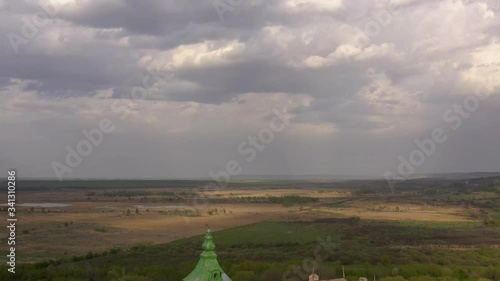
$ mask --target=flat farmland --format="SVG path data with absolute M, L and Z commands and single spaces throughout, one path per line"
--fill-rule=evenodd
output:
M 201 189 L 183 188 L 164 188 L 154 187 L 131 189 L 86 189 L 40 190 L 18 192 L 18 251 L 22 262 L 35 262 L 51 257 L 58 258 L 103 251 L 113 248 L 126 249 L 139 244 L 161 244 L 203 233 L 207 226 L 216 231 L 242 226 L 264 221 L 313 221 L 318 219 L 335 217 L 340 218 L 356 217 L 372 220 L 457 222 L 481 223 L 469 215 L 473 209 L 469 206 L 441 204 L 435 205 L 404 201 L 388 202 L 387 195 L 379 196 L 358 196 L 350 190 L 331 188 L 330 189 L 309 187 L 276 188 L 272 187 L 236 188 L 206 192 Z M 287 198 L 292 201 L 277 201 L 277 198 Z M 6 212 L 0 213 L 5 218 Z M 408 198 L 405 194 L 400 198 Z M 300 200 L 305 198 L 314 200 Z

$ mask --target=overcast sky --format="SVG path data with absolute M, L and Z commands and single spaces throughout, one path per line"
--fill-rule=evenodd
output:
M 180 0 L 176 1 L 90 0 L 14 1 L 0 0 L 0 171 L 16 167 L 23 177 L 55 177 L 55 162 L 72 169 L 64 173 L 64 178 L 167 178 L 208 177 L 210 171 L 224 170 L 228 161 L 235 160 L 241 168 L 241 174 L 341 174 L 382 176 L 387 170 L 396 173 L 402 157 L 406 159 L 418 148 L 414 141 L 429 139 L 436 128 L 442 129 L 447 138 L 415 169 L 417 173 L 500 171 L 500 3 L 496 0 L 361 0 L 357 1 L 339 0 Z M 74 167 L 67 166 L 67 146 L 75 149 L 85 137 L 81 130 L 96 130 L 102 120 L 110 121 L 114 131 L 104 134 L 101 142 Z M 269 133 L 270 122 L 275 119 L 274 108 L 290 123 L 248 161 L 250 155 L 237 152 L 240 144 L 263 130 Z M 456 112 L 453 106 L 469 102 L 463 116 Z M 39 3 L 62 3 L 45 9 Z M 481 100 L 473 97 L 481 89 Z M 142 93 L 140 100 L 132 93 Z

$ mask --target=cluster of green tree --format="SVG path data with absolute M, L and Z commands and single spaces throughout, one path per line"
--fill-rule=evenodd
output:
M 20 183 L 23 187 L 23 190 L 61 190 L 65 189 L 86 190 L 90 189 L 94 190 L 106 188 L 109 189 L 128 189 L 135 190 L 143 188 L 181 189 L 195 189 L 213 184 L 213 180 L 67 180 L 63 181 L 53 180 L 21 180 Z M 342 181 L 334 180 L 325 180 L 321 181 L 304 179 L 304 180 L 236 180 L 231 180 L 231 188 L 264 188 L 268 187 L 277 188 L 307 188 L 312 187 L 328 189 L 332 188 L 349 190 L 355 188 L 374 188 L 383 192 L 389 193 L 386 180 L 346 180 Z M 436 179 L 416 179 L 414 180 L 408 180 L 403 184 L 397 183 L 398 190 L 404 189 L 409 190 L 415 187 L 428 186 L 439 186 L 446 185 L 450 182 L 455 182 L 458 180 Z
M 194 217 L 201 216 L 199 210 L 187 209 L 175 209 L 171 210 L 160 210 L 159 213 L 163 215 L 175 216 L 179 216 Z
M 21 180 L 20 183 L 25 191 L 32 190 L 47 190 L 78 189 L 82 190 L 106 188 L 111 189 L 131 189 L 135 190 L 141 188 L 159 188 L 168 189 L 175 188 L 194 189 L 209 185 L 213 183 L 211 180 L 67 180 L 63 181 L 53 180 Z M 322 181 L 304 180 L 231 180 L 231 188 L 263 188 L 267 187 L 280 188 L 302 188 L 313 187 L 326 189 L 331 188 L 350 190 L 355 189 L 368 189 L 377 190 L 377 192 L 389 193 L 393 192 L 387 186 L 386 180 L 352 180 L 338 181 L 334 180 L 330 181 L 326 180 Z M 500 177 L 493 175 L 470 175 L 471 179 L 424 178 L 414 179 L 409 179 L 403 182 L 397 182 L 395 186 L 396 192 L 403 191 L 413 191 L 430 187 L 448 187 L 452 186 L 461 189 L 468 188 L 468 185 L 474 185 L 474 188 L 481 188 L 489 186 L 499 186 Z M 468 180 L 468 184 L 464 183 Z
M 341 265 L 345 266 L 348 280 L 355 281 L 362 276 L 370 278 L 375 275 L 377 280 L 394 281 L 447 281 L 455 280 L 464 281 L 481 279 L 500 280 L 500 250 L 489 246 L 499 244 L 499 228 L 487 228 L 482 225 L 462 224 L 401 223 L 342 220 L 333 220 L 319 223 L 299 222 L 294 223 L 276 222 L 265 222 L 244 227 L 225 230 L 214 234 L 219 261 L 226 272 L 235 281 L 255 280 L 268 281 L 281 280 L 290 269 L 296 269 L 294 275 L 289 275 L 289 281 L 306 280 L 318 246 L 327 242 L 331 249 L 321 262 L 317 262 L 316 272 L 324 279 L 341 277 Z M 84 256 L 51 260 L 35 264 L 19 264 L 13 276 L 4 268 L 0 268 L 0 280 L 74 280 L 128 280 L 159 281 L 182 280 L 194 267 L 199 258 L 202 236 L 160 245 L 140 245 L 121 251 L 116 249 L 102 253 L 89 253 Z M 458 244 L 460 251 L 447 248 Z M 466 247 L 484 245 L 479 249 Z M 438 248 L 431 245 L 443 245 Z
M 356 190 L 352 192 L 351 191 L 352 196 L 363 196 L 376 194 L 378 192 L 375 190 L 371 189 L 367 188 L 369 189 L 362 189 Z
M 86 196 L 94 196 L 115 197 L 124 197 L 143 196 L 148 196 L 153 194 L 152 192 L 146 191 L 145 190 L 141 191 L 120 190 L 116 191 L 112 191 L 98 192 L 90 191 L 86 192 Z
M 488 219 L 484 219 L 484 223 L 486 226 L 495 227 L 499 225 L 500 225 L 500 221 L 498 220 L 496 220 L 492 218 L 486 218 Z
M 228 211 L 224 208 L 217 209 L 219 208 L 212 208 L 214 209 L 209 209 L 207 212 L 207 214 L 211 216 L 216 215 L 224 215 L 231 214 L 234 212 L 230 211 L 232 210 Z
M 262 203 L 281 204 L 284 206 L 291 206 L 297 204 L 301 204 L 315 202 L 319 202 L 319 198 L 313 197 L 291 195 L 289 196 L 257 196 L 235 197 L 225 198 L 211 199 L 212 202 L 217 203 Z
M 101 192 L 91 191 L 85 192 L 86 196 L 92 196 L 115 197 L 124 197 L 147 196 L 170 196 L 185 197 L 189 198 L 193 197 L 197 194 L 193 192 L 184 192 L 186 191 L 181 192 L 165 191 L 155 192 L 144 190 L 133 191 L 127 190 L 117 190 L 113 191 L 109 191 Z
M 115 281 L 125 280 L 130 281 L 176 281 L 181 280 L 196 266 L 196 261 L 177 261 L 159 264 L 150 261 L 149 265 L 140 266 L 128 265 L 113 265 L 109 263 L 101 263 L 95 260 L 106 256 L 89 253 L 87 256 L 76 258 L 74 263 L 69 264 L 63 263 L 48 262 L 19 267 L 15 276 L 3 269 L 0 273 L 1 280 L 18 280 L 29 281 L 33 280 L 76 281 L 90 280 Z M 367 277 L 370 281 L 375 276 L 378 281 L 438 281 L 500 280 L 500 265 L 483 267 L 461 266 L 445 266 L 416 263 L 409 265 L 392 265 L 361 263 L 345 266 L 346 279 L 355 281 L 362 277 Z M 238 261 L 224 260 L 220 262 L 226 273 L 235 281 L 270 281 L 283 280 L 288 281 L 307 280 L 312 268 L 302 260 L 298 260 L 283 262 L 270 262 L 250 260 Z M 325 279 L 337 278 L 342 276 L 342 263 L 338 262 L 320 262 L 314 263 L 315 271 L 321 277 Z M 142 248 L 134 248 L 129 251 L 137 254 L 143 252 L 147 245 Z M 141 256 L 149 260 L 147 256 Z

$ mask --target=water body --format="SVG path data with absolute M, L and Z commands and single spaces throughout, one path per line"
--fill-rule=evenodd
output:
M 71 204 L 59 203 L 18 203 L 14 206 L 29 207 L 38 207 L 47 208 L 60 207 L 64 207 L 71 206 Z M 0 204 L 0 206 L 6 206 L 9 204 Z
M 156 206 L 138 205 L 133 205 L 134 208 L 142 209 L 151 208 L 166 208 L 175 209 L 186 208 L 190 208 L 189 206 L 175 205 Z

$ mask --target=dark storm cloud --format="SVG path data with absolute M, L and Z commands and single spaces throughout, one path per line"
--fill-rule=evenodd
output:
M 114 58 L 112 52 L 105 55 L 101 54 L 92 55 L 72 54 L 64 56 L 52 55 L 23 55 L 22 59 L 15 56 L 11 56 L 3 57 L 2 64 L 5 67 L 0 68 L 0 76 L 7 78 L 13 78 L 31 80 L 37 81 L 28 84 L 26 90 L 34 90 L 45 94 L 65 92 L 65 93 L 74 92 L 82 94 L 90 94 L 97 90 L 113 87 L 123 82 L 123 78 L 131 75 L 135 69 L 132 61 L 126 62 L 123 57 L 115 56 Z M 122 65 L 117 69 L 115 63 Z
M 91 95 L 102 89 L 114 88 L 121 98 L 142 80 L 144 72 L 137 69 L 135 57 L 129 55 L 142 48 L 168 50 L 183 44 L 199 43 L 208 40 L 231 40 L 236 39 L 245 44 L 251 39 L 257 40 L 262 26 L 280 24 L 294 28 L 310 22 L 311 18 L 320 15 L 335 17 L 336 13 L 314 10 L 302 13 L 285 11 L 279 1 L 260 1 L 250 4 L 243 4 L 230 11 L 225 13 L 225 23 L 221 24 L 212 2 L 172 1 L 82 1 L 72 9 L 62 9 L 55 17 L 79 28 L 91 26 L 93 34 L 84 50 L 62 54 L 47 55 L 35 52 L 17 56 L 8 56 L 2 59 L 4 67 L 0 72 L 0 77 L 35 80 L 26 90 L 35 90 L 46 95 Z M 234 63 L 224 67 L 217 66 L 194 70 L 179 70 L 176 76 L 200 84 L 199 90 L 195 92 L 191 90 L 171 92 L 163 96 L 174 100 L 218 103 L 230 100 L 236 95 L 247 92 L 277 92 L 304 93 L 316 96 L 341 95 L 351 94 L 359 89 L 361 69 L 366 65 L 344 64 L 334 68 L 318 70 L 299 70 L 289 67 L 284 61 L 274 57 L 276 53 L 274 49 L 269 49 L 269 55 L 262 54 L 256 59 L 250 54 L 244 54 L 238 60 L 242 63 Z M 20 2 L 9 9 L 25 15 L 37 12 L 41 9 L 31 1 L 27 4 Z M 126 38 L 130 45 L 122 47 L 111 46 L 101 43 L 115 41 Z M 59 35 L 59 39 L 74 40 L 70 35 Z M 29 42 L 34 46 L 40 42 Z M 318 54 L 326 51 L 318 50 Z
M 13 83 L 9 80 L 11 79 L 5 78 L 0 78 L 0 88 L 2 88 L 4 86 L 12 85 Z
M 64 147 L 79 141 L 81 129 L 94 128 L 102 117 L 116 121 L 117 131 L 100 150 L 71 175 L 85 177 L 141 176 L 137 164 L 149 170 L 141 175 L 149 177 L 206 176 L 212 162 L 222 165 L 230 158 L 236 157 L 236 144 L 267 124 L 270 109 L 286 107 L 291 117 L 289 135 L 277 139 L 257 164 L 249 165 L 245 173 L 355 173 L 378 174 L 397 165 L 395 152 L 411 151 L 414 138 L 423 138 L 436 126 L 441 126 L 443 112 L 473 93 L 482 78 L 491 77 L 496 87 L 492 95 L 499 95 L 499 67 L 500 7 L 495 0 L 463 1 L 365 0 L 361 1 L 321 0 L 300 0 L 244 1 L 224 13 L 222 23 L 212 1 L 196 1 L 70 0 L 15 53 L 7 36 L 11 32 L 22 35 L 25 21 L 42 10 L 38 1 L 0 1 L 0 117 L 0 128 L 14 132 L 0 137 L 3 146 L 1 157 L 36 175 L 52 176 L 50 161 L 64 158 Z M 482 145 L 474 149 L 487 160 L 476 159 L 470 162 L 482 168 L 499 165 L 498 159 L 486 157 L 498 134 L 494 132 L 500 100 L 491 97 L 470 119 L 474 128 L 461 130 L 441 158 L 424 167 L 422 173 L 442 166 L 442 171 L 466 170 L 473 166 L 457 161 L 464 146 L 476 140 Z M 129 119 L 120 122 L 108 103 L 130 97 L 136 87 L 147 87 L 142 107 L 131 111 Z M 151 74 L 151 69 L 159 73 L 158 82 L 144 86 L 144 78 Z M 399 12 L 386 19 L 390 2 L 400 6 Z M 356 40 L 364 33 L 368 40 L 362 44 Z M 474 154 L 468 151 L 462 154 L 472 159 Z
M 266 1 L 243 1 L 230 9 L 224 11 L 224 20 L 221 24 L 214 1 L 180 1 L 168 0 L 140 1 L 127 0 L 123 1 L 84 1 L 80 4 L 81 8 L 74 12 L 73 11 L 61 13 L 60 18 L 76 24 L 98 28 L 121 28 L 132 34 L 148 34 L 158 36 L 179 32 L 190 26 L 197 26 L 203 31 L 202 25 L 223 30 L 232 29 L 237 29 L 241 32 L 258 30 L 263 26 L 275 24 L 300 25 L 310 21 L 310 17 L 323 14 L 334 16 L 334 14 L 327 11 L 312 11 L 307 14 L 299 13 L 289 13 L 282 10 L 281 1 L 276 0 Z M 203 39 L 215 39 L 210 36 Z
M 203 70 L 194 70 L 184 71 L 177 74 L 181 78 L 196 81 L 202 86 L 200 90 L 196 92 L 180 93 L 174 93 L 170 98 L 183 101 L 192 100 L 200 102 L 217 103 L 228 101 L 236 95 L 251 92 L 259 93 L 280 92 L 295 94 L 304 93 L 319 97 L 332 96 L 332 95 L 341 97 L 354 94 L 362 86 L 363 80 L 356 79 L 357 75 L 352 74 L 357 71 L 351 68 L 340 71 L 333 69 L 322 69 L 318 70 L 310 69 L 296 69 L 288 67 L 279 61 L 276 61 L 272 60 L 262 60 L 248 61 L 237 64 L 224 67 L 213 68 L 209 71 Z
M 79 25 L 89 26 L 97 28 L 122 28 L 131 33 L 141 34 L 164 35 L 174 31 L 190 23 L 197 23 L 207 24 L 218 20 L 214 15 L 213 7 L 209 1 L 139 1 L 127 0 L 125 1 L 85 1 L 81 4 L 81 8 L 74 12 L 62 13 L 61 18 Z

